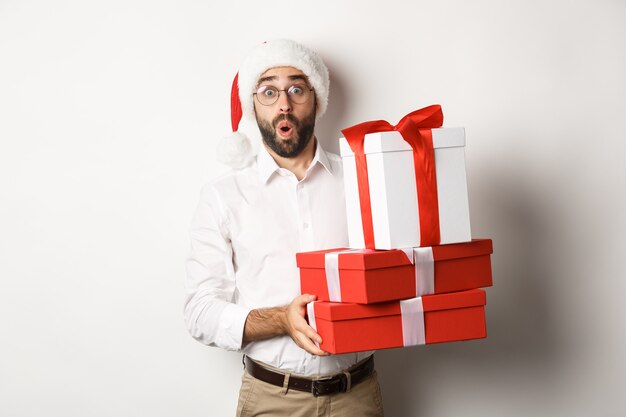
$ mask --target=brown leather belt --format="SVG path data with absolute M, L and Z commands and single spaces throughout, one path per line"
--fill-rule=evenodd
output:
M 327 395 L 340 392 L 346 392 L 353 386 L 357 385 L 371 375 L 374 369 L 374 360 L 372 355 L 366 360 L 354 368 L 333 376 L 321 378 L 315 378 L 297 377 L 290 374 L 288 378 L 288 389 L 293 389 L 301 391 L 310 392 L 316 397 L 322 395 Z M 271 370 L 245 356 L 244 359 L 244 365 L 247 372 L 253 377 L 276 386 L 283 387 L 287 374 Z

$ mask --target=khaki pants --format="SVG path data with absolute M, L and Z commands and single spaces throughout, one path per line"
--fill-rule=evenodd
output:
M 380 417 L 384 415 L 380 389 L 377 378 L 376 370 L 371 376 L 354 387 L 348 392 L 315 397 L 311 393 L 294 390 L 290 390 L 285 393 L 282 388 L 257 379 L 244 372 L 242 380 L 237 411 L 237 417 L 250 417 L 254 416 L 275 417 L 363 417 Z

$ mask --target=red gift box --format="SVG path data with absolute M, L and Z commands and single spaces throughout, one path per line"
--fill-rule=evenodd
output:
M 486 327 L 484 309 L 486 299 L 485 290 L 476 289 L 467 291 L 434 295 L 428 295 L 411 299 L 370 305 L 347 303 L 313 302 L 308 305 L 309 322 L 322 338 L 321 349 L 333 354 L 401 347 L 415 345 L 457 341 L 482 338 L 486 338 Z M 418 304 L 421 311 L 411 311 L 412 305 L 407 310 L 402 303 Z
M 329 301 L 359 303 L 367 304 L 393 300 L 405 299 L 427 294 L 438 294 L 492 286 L 492 276 L 490 255 L 493 251 L 491 239 L 476 239 L 471 242 L 436 246 L 423 248 L 409 248 L 406 252 L 400 249 L 383 251 L 367 249 L 357 250 L 336 249 L 296 254 L 297 264 L 300 269 L 301 293 L 306 294 L 316 294 L 318 301 Z M 419 253 L 427 255 L 425 260 Z M 409 256 L 414 257 L 413 264 Z

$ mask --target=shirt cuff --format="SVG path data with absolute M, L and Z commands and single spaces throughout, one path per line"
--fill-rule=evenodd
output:
M 219 331 L 216 338 L 216 345 L 222 347 L 227 350 L 236 351 L 240 351 L 242 348 L 243 336 L 244 329 L 248 314 L 252 310 L 235 304 L 228 304 L 221 313 Z

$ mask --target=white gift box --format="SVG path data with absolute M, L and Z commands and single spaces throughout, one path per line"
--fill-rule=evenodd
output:
M 412 148 L 397 131 L 366 133 L 364 141 L 364 152 L 366 156 L 375 245 L 375 249 L 392 249 L 421 246 L 418 201 Z M 434 128 L 432 132 L 437 187 L 440 237 L 440 244 L 467 242 L 471 240 L 471 235 L 464 149 L 465 143 L 465 135 L 464 128 Z M 349 235 L 349 244 L 351 248 L 365 248 L 355 160 L 354 154 L 345 138 L 340 138 L 340 153 L 343 161 L 345 193 Z

